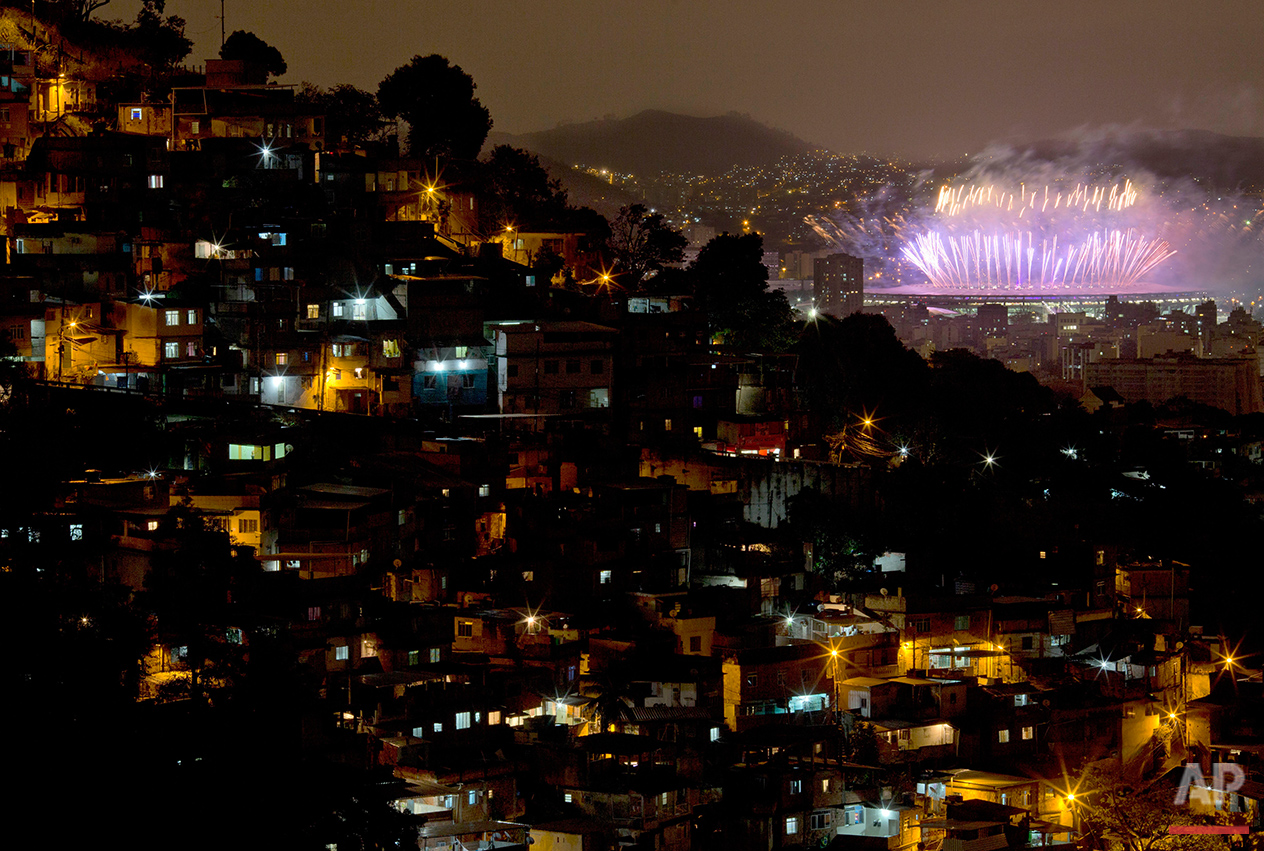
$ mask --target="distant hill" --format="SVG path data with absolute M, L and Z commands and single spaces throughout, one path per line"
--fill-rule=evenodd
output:
M 626 205 L 644 201 L 644 199 L 608 182 L 556 160 L 540 155 L 540 161 L 552 177 L 559 179 L 568 196 L 569 203 L 574 206 L 585 206 L 590 207 L 610 219 L 617 216 L 619 209 Z
M 769 164 L 784 156 L 806 153 L 820 148 L 788 133 L 768 127 L 746 116 L 734 114 L 702 118 L 648 109 L 626 119 L 610 119 L 562 126 L 549 130 L 517 135 L 492 133 L 487 144 L 510 144 L 569 165 L 584 164 L 644 176 L 665 171 L 680 174 L 720 175 L 734 166 L 753 166 Z

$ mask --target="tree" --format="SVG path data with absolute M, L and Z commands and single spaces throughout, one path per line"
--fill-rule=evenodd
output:
M 814 412 L 825 417 L 831 431 L 854 426 L 857 415 L 875 414 L 887 420 L 883 427 L 891 433 L 891 419 L 910 409 L 923 392 L 928 372 L 925 361 L 902 344 L 885 318 L 879 315 L 855 313 L 839 321 L 821 313 L 807 324 L 795 349 L 799 355 L 798 380 Z
M 164 72 L 174 69 L 192 51 L 192 41 L 185 36 L 186 20 L 177 16 L 164 17 L 165 0 L 144 0 L 138 13 L 134 28 L 130 31 L 134 40 L 134 48 L 153 69 Z
M 378 105 L 377 99 L 372 93 L 349 84 L 341 84 L 326 90 L 305 81 L 300 87 L 296 97 L 299 102 L 314 105 L 324 111 L 326 128 L 325 139 L 331 150 L 352 150 L 380 137 L 386 123 Z
M 1175 789 L 1160 780 L 1133 779 L 1116 767 L 1109 768 L 1098 766 L 1084 773 L 1072 791 L 1075 795 L 1073 806 L 1085 834 L 1082 847 L 1114 851 L 1166 851 L 1178 849 L 1208 849 L 1224 847 L 1220 838 L 1194 834 L 1172 835 L 1169 831 L 1170 826 L 1215 823 L 1215 817 L 1201 815 L 1188 806 L 1175 804 Z
M 763 264 L 763 238 L 757 233 L 735 236 L 725 233 L 714 238 L 701 250 L 697 259 L 690 267 L 697 299 L 708 317 L 712 334 L 721 338 L 726 345 L 741 351 L 777 352 L 786 350 L 794 342 L 795 330 L 792 311 L 783 293 L 769 289 L 767 283 L 768 270 Z
M 662 214 L 649 212 L 643 204 L 633 204 L 622 207 L 611 225 L 611 236 L 608 244 L 618 272 L 627 282 L 629 289 L 641 289 L 647 280 L 657 275 L 666 265 L 681 262 L 687 241 L 681 233 L 668 226 Z
M 788 520 L 790 532 L 796 540 L 812 544 L 812 570 L 824 577 L 832 584 L 858 579 L 871 572 L 873 560 L 883 549 L 872 537 L 873 524 L 860 518 L 840 501 L 823 495 L 816 488 L 805 488 L 788 501 Z
M 57 0 L 49 5 L 53 14 L 63 20 L 70 21 L 87 22 L 95 11 L 109 4 L 111 0 Z M 6 4 L 15 6 L 21 8 L 18 4 Z M 31 3 L 25 5 L 31 8 Z
M 252 33 L 240 30 L 230 34 L 220 49 L 220 59 L 252 62 L 265 68 L 270 76 L 279 77 L 287 72 L 287 64 L 279 50 Z
M 847 737 L 847 743 L 848 759 L 852 762 L 863 765 L 874 766 L 878 765 L 880 760 L 879 744 L 877 734 L 872 724 L 862 721 L 857 721 L 850 731 Z
M 226 534 L 205 522 L 205 518 L 187 500 L 172 508 L 164 520 L 165 530 L 175 541 L 175 550 L 156 555 L 146 585 L 147 602 L 157 617 L 157 629 L 172 644 L 185 648 L 184 659 L 190 675 L 187 681 L 178 682 L 176 696 L 206 700 L 211 688 L 238 686 L 245 673 L 245 652 L 243 643 L 242 604 L 249 596 L 260 566 L 249 556 L 232 550 Z
M 519 228 L 528 223 L 532 227 L 555 226 L 568 209 L 567 195 L 559 180 L 552 178 L 536 156 L 524 150 L 507 145 L 497 145 L 481 165 L 481 184 L 480 227 L 486 235 L 496 233 L 508 226 Z
M 408 122 L 408 150 L 411 156 L 439 156 L 473 160 L 477 157 L 492 126 L 491 114 L 474 95 L 476 86 L 471 76 L 442 56 L 433 54 L 426 56 L 416 56 L 407 64 L 397 69 L 379 84 L 378 101 L 384 115 Z

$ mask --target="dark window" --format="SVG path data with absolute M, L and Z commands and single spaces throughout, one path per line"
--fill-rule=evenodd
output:
M 1021 639 L 1022 645 L 1022 650 L 1033 650 L 1033 638 L 1030 636 L 1026 636 Z
M 432 375 L 425 375 L 423 378 L 423 387 L 426 389 L 436 389 L 436 376 Z
M 518 375 L 518 364 L 509 364 L 507 367 L 507 377 L 512 378 L 516 378 Z
M 559 362 L 555 360 L 546 360 L 544 363 L 544 373 L 547 375 L 554 375 L 559 373 Z
M 462 374 L 462 387 L 465 389 L 471 389 L 475 387 L 475 376 L 471 373 Z
M 575 359 L 568 359 L 566 370 L 567 374 L 578 374 L 581 370 L 581 364 L 579 360 Z

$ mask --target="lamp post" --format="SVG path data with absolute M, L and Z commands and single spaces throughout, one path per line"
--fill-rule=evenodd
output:
M 66 345 L 66 330 L 67 326 L 73 331 L 77 326 L 77 322 L 73 319 L 67 324 L 65 320 L 65 309 L 63 305 L 61 320 L 58 331 L 58 370 L 57 377 L 58 383 L 61 383 L 63 375 L 63 364 L 65 359 Z M 73 335 L 70 342 L 71 365 L 73 369 Z

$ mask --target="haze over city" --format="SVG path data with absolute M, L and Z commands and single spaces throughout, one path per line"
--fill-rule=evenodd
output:
M 1028 141 L 1104 125 L 1204 129 L 1234 135 L 1264 135 L 1264 66 L 1258 60 L 1259 33 L 1264 32 L 1264 6 L 1248 0 L 1193 5 L 1179 0 L 1027 3 L 997 2 L 794 2 L 773 6 L 751 0 L 728 2 L 593 2 L 562 0 L 529 7 L 498 0 L 462 10 L 384 0 L 258 2 L 226 1 L 227 32 L 242 29 L 261 34 L 290 60 L 285 82 L 348 83 L 370 89 L 405 57 L 440 52 L 472 74 L 500 132 L 519 133 L 655 108 L 701 115 L 738 111 L 834 151 L 875 153 L 920 158 L 975 153 L 991 142 Z M 211 0 L 167 0 L 167 13 L 184 16 L 195 45 L 192 62 L 216 55 L 220 42 L 219 4 Z M 139 3 L 114 0 L 98 16 L 132 18 Z

